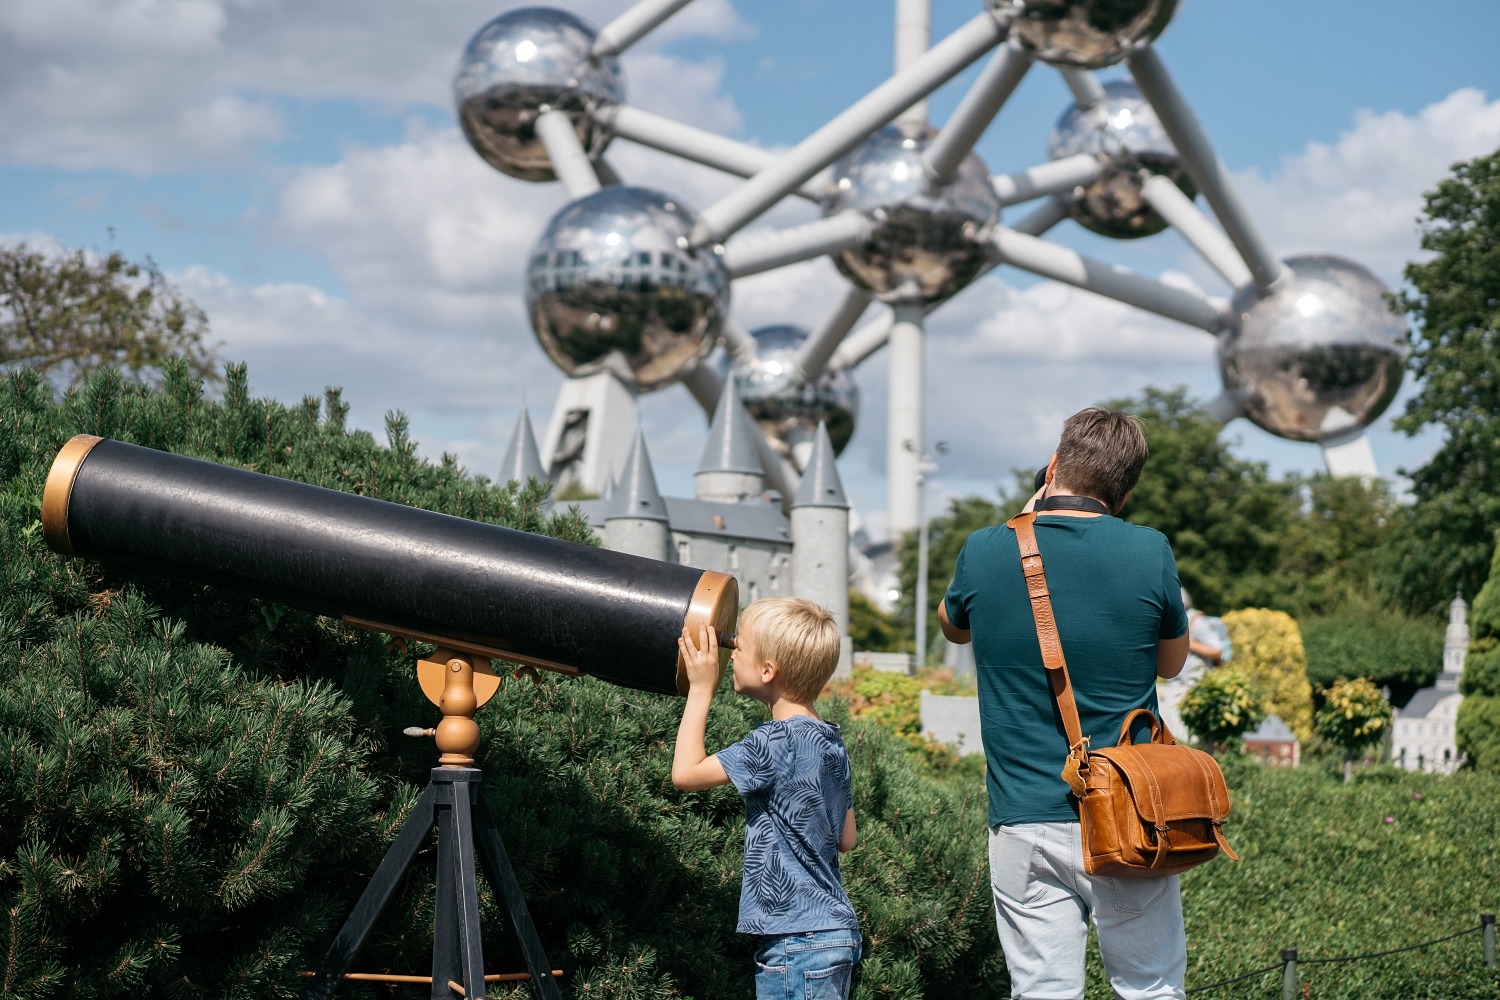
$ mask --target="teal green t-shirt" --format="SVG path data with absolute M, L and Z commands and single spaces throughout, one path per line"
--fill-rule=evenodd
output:
M 1095 749 L 1115 745 L 1126 714 L 1137 708 L 1157 709 L 1155 681 L 1158 640 L 1178 637 L 1188 630 L 1175 561 L 1165 535 L 1109 516 L 1091 518 L 1042 514 L 1034 522 L 1057 625 L 1079 712 L 1081 728 Z M 971 631 L 978 682 L 982 740 L 987 761 L 988 816 L 990 825 L 1077 820 L 1077 805 L 1061 776 L 1068 742 L 1042 659 L 1013 530 L 1002 525 L 972 532 L 961 551 L 944 603 L 952 625 Z

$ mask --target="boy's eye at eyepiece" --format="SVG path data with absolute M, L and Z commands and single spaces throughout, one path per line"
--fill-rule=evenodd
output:
M 726 649 L 733 650 L 737 649 L 737 637 L 736 633 L 730 632 L 718 632 L 717 635 L 718 644 L 721 649 Z

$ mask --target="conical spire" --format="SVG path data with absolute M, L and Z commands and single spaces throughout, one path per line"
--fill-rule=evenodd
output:
M 791 505 L 793 509 L 812 506 L 848 509 L 849 505 L 836 466 L 834 450 L 825 423 L 820 421 L 815 438 L 812 454 L 802 475 L 800 485 Z
M 760 433 L 739 401 L 733 376 L 726 379 L 710 428 L 708 439 L 701 458 L 697 473 L 734 473 L 764 476 L 753 436 Z
M 628 518 L 666 522 L 669 518 L 664 501 L 659 492 L 641 428 L 637 425 L 621 477 L 612 493 L 606 519 Z
M 548 475 L 541 461 L 526 408 L 523 403 L 519 421 L 500 469 L 499 482 L 506 483 L 514 480 L 524 484 L 534 477 L 546 483 Z

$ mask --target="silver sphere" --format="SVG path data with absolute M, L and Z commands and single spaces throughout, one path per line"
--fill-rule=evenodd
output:
M 1120 62 L 1137 46 L 1157 38 L 1171 20 L 1178 0 L 989 0 L 990 6 L 1013 17 L 1010 31 L 1038 58 L 1055 66 L 1096 69 Z
M 825 218 L 852 208 L 866 214 L 877 226 L 870 242 L 834 256 L 835 265 L 852 282 L 888 300 L 934 302 L 949 298 L 975 278 L 989 258 L 987 234 L 999 217 L 1000 207 L 984 163 L 972 153 L 964 158 L 951 181 L 935 188 L 926 175 L 920 158 L 931 138 L 909 138 L 895 127 L 885 127 L 834 165 L 832 193 L 823 204 Z
M 1218 353 L 1223 384 L 1239 399 L 1250 421 L 1276 436 L 1295 441 L 1325 442 L 1367 427 L 1387 408 L 1399 389 L 1404 373 L 1406 324 L 1386 304 L 1387 288 L 1370 271 L 1352 261 L 1332 255 L 1312 254 L 1286 258 L 1289 275 L 1268 295 L 1249 284 L 1235 295 L 1232 305 L 1237 320 L 1220 338 Z
M 794 379 L 795 362 L 810 332 L 795 325 L 772 325 L 751 331 L 756 344 L 756 359 L 752 365 L 730 364 L 738 395 L 775 449 L 789 458 L 795 445 L 813 440 L 819 422 L 825 422 L 835 453 L 841 453 L 853 435 L 858 407 L 858 389 L 847 369 L 828 369 L 811 383 Z
M 608 187 L 568 204 L 553 217 L 533 248 L 527 272 L 527 306 L 535 334 L 549 357 L 569 376 L 610 370 L 644 392 L 672 382 L 713 350 L 729 303 L 729 278 L 719 253 L 688 244 L 697 218 L 669 196 L 642 187 Z
M 1053 161 L 1084 153 L 1098 157 L 1104 166 L 1098 178 L 1077 190 L 1071 204 L 1073 218 L 1089 230 L 1108 237 L 1128 239 L 1152 235 L 1166 229 L 1167 223 L 1143 198 L 1144 173 L 1159 174 L 1171 180 L 1191 199 L 1197 193 L 1157 115 L 1132 82 L 1117 79 L 1104 84 L 1104 99 L 1083 109 L 1075 105 L 1060 118 L 1049 136 L 1048 153 Z
M 534 123 L 545 108 L 568 114 L 584 148 L 592 157 L 602 152 L 611 137 L 593 116 L 596 108 L 623 100 L 623 80 L 615 57 L 597 58 L 589 54 L 598 32 L 572 13 L 552 8 L 528 7 L 508 11 L 485 24 L 466 45 L 453 85 L 457 115 L 464 134 L 475 151 L 493 167 L 513 177 L 535 182 L 555 179 L 548 152 L 534 132 Z

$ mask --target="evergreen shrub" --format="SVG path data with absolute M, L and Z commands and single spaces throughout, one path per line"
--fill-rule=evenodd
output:
M 59 399 L 37 375 L 21 370 L 0 380 L 0 950 L 0 997 L 294 997 L 354 903 L 437 760 L 432 742 L 401 737 L 404 726 L 433 726 L 440 713 L 419 694 L 410 657 L 386 650 L 379 635 L 209 586 L 137 576 L 49 551 L 40 533 L 39 504 L 51 459 L 72 434 L 88 433 L 585 543 L 593 536 L 576 511 L 549 512 L 545 486 L 498 485 L 466 473 L 450 455 L 431 463 L 419 457 L 400 414 L 387 417 L 385 442 L 345 426 L 347 407 L 336 389 L 291 407 L 251 396 L 245 368 L 230 366 L 222 398 L 209 399 L 180 363 L 168 364 L 156 390 L 102 371 Z M 549 674 L 537 683 L 511 679 L 480 713 L 483 789 L 566 997 L 727 999 L 749 992 L 752 942 L 735 933 L 743 836 L 742 805 L 732 789 L 680 794 L 669 779 L 680 700 Z M 857 997 L 990 996 L 1006 982 L 994 934 L 984 856 L 982 784 L 953 790 L 918 773 L 897 737 L 848 717 L 843 701 L 829 699 L 824 710 L 846 723 L 861 837 L 843 870 L 866 934 Z M 358 970 L 422 973 L 431 965 L 431 850 L 419 858 L 358 963 Z M 710 716 L 709 743 L 717 749 L 764 719 L 759 704 L 732 696 L 728 675 Z M 488 971 L 513 973 L 524 967 L 505 921 L 480 876 Z M 346 984 L 339 996 L 426 996 L 427 988 L 397 991 Z

